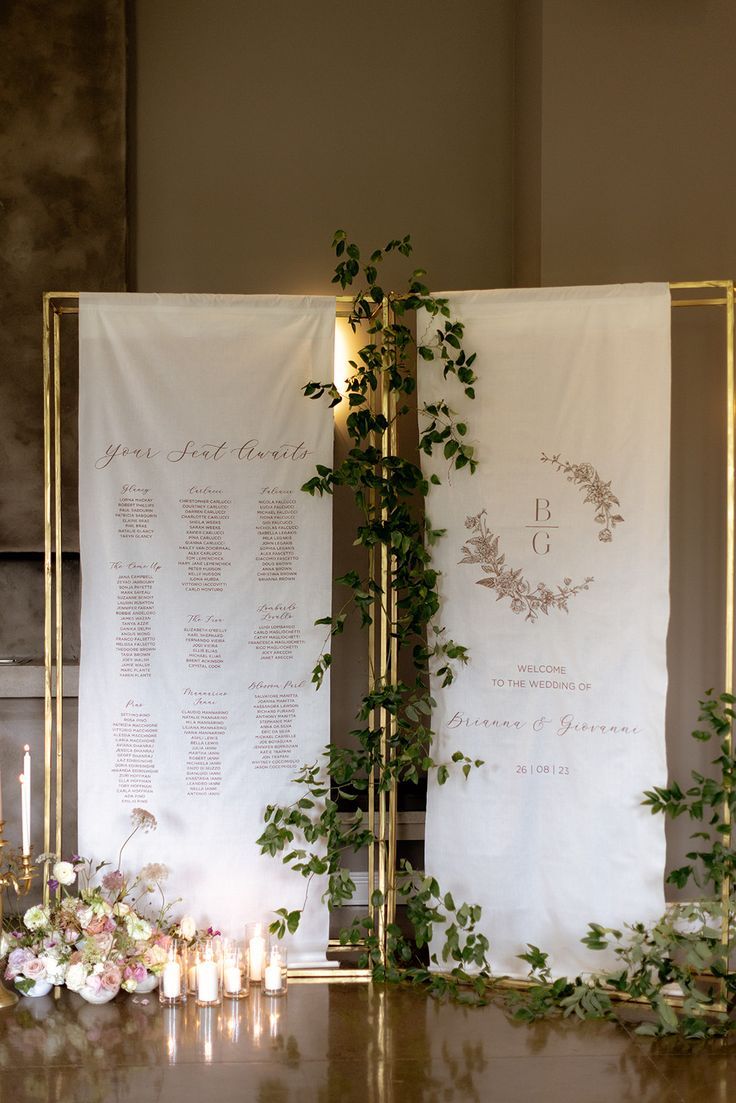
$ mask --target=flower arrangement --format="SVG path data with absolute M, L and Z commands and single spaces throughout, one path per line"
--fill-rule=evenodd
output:
M 114 997 L 121 988 L 129 993 L 152 989 L 164 967 L 171 938 L 167 916 L 172 905 L 167 904 L 163 887 L 169 872 L 161 863 L 150 863 L 132 876 L 124 872 L 122 860 L 125 847 L 137 832 L 156 829 L 155 816 L 140 807 L 132 811 L 132 830 L 120 848 L 116 868 L 109 868 L 110 862 L 95 863 L 76 854 L 68 862 L 53 854 L 42 854 L 37 862 L 51 864 L 49 887 L 56 897 L 49 906 L 32 906 L 23 915 L 22 927 L 4 936 L 8 959 L 4 975 L 22 994 L 35 994 L 61 984 L 92 1002 L 103 1002 Z M 76 880 L 78 887 L 76 894 L 69 891 Z

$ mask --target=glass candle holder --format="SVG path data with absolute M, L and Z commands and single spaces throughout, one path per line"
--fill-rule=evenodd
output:
M 209 938 L 201 941 L 196 948 L 196 1004 L 201 1007 L 208 1007 L 219 1005 L 222 999 L 222 964 L 221 945 L 218 938 Z
M 188 948 L 186 942 L 176 939 L 172 939 L 167 954 L 167 959 L 160 976 L 159 989 L 159 1002 L 166 1006 L 171 1006 L 186 1002 L 188 989 Z
M 266 925 L 262 922 L 254 922 L 246 925 L 245 934 L 246 938 L 245 945 L 248 952 L 249 966 L 249 978 L 251 983 L 260 984 L 263 979 L 263 972 L 266 961 L 267 942 L 266 937 Z
M 223 984 L 223 995 L 229 999 L 241 999 L 247 997 L 249 992 L 249 984 L 247 963 L 248 955 L 236 940 L 226 939 L 223 943 L 223 966 L 222 970 Z
M 269 944 L 263 972 L 263 982 L 262 989 L 265 996 L 280 996 L 286 994 L 287 987 L 288 969 L 287 950 L 285 945 L 277 940 L 272 940 Z

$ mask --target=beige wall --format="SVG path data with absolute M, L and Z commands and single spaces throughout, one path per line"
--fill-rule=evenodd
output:
M 736 245 L 732 184 L 736 170 L 736 145 L 732 142 L 736 8 L 726 0 L 645 0 L 519 0 L 519 9 L 526 24 L 520 52 L 525 64 L 534 55 L 536 72 L 519 95 L 526 114 L 520 122 L 526 144 L 538 143 L 538 165 L 529 164 L 529 175 L 538 177 L 536 196 L 527 198 L 522 222 L 538 222 L 538 282 L 544 285 L 649 280 L 702 279 L 733 276 Z
M 279 292 L 329 292 L 332 231 L 341 226 L 372 250 L 394 236 L 410 232 L 435 288 L 506 285 L 510 280 L 512 0 L 427 0 L 401 4 L 378 0 L 365 9 L 323 0 L 258 4 L 232 0 L 147 0 L 137 5 L 136 190 L 134 212 L 136 263 L 133 285 L 143 291 Z

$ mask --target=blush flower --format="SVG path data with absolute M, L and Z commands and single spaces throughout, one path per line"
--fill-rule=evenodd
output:
M 29 948 L 18 948 L 11 951 L 9 955 L 5 973 L 5 978 L 11 980 L 22 972 L 27 962 L 33 959 L 35 956 Z
M 120 969 L 116 966 L 108 963 L 105 967 L 100 975 L 100 984 L 103 989 L 107 991 L 117 991 L 120 987 L 122 978 Z
M 179 930 L 182 938 L 190 942 L 197 934 L 197 925 L 193 917 L 189 915 L 184 915 L 179 924 Z
M 44 962 L 40 958 L 34 957 L 26 962 L 23 968 L 23 973 L 27 978 L 35 980 L 45 979 L 46 975 L 46 970 Z
M 116 894 L 122 889 L 124 882 L 123 873 L 119 870 L 115 870 L 107 873 L 102 879 L 102 885 L 110 893 Z
M 140 874 L 141 880 L 147 883 L 160 883 L 165 881 L 169 875 L 169 869 L 164 863 L 150 863 L 142 868 Z
M 135 828 L 146 832 L 156 829 L 157 823 L 155 816 L 146 810 L 141 808 L 133 808 L 131 815 L 131 820 Z

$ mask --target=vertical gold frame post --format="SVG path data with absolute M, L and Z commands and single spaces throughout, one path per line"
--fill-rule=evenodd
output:
M 386 924 L 393 924 L 396 914 L 397 827 L 398 815 L 398 786 L 395 777 L 388 791 L 387 828 L 387 859 L 385 889 Z M 386 596 L 388 627 L 387 651 L 388 677 L 394 683 L 399 681 L 398 658 L 398 593 L 393 580 L 390 558 L 390 549 L 386 546 L 388 566 L 388 588 Z M 396 394 L 384 383 L 383 409 L 389 428 L 385 441 L 384 456 L 399 456 L 397 405 Z M 387 755 L 386 762 L 390 763 L 393 757 L 398 720 L 394 713 L 387 716 L 387 728 L 385 735 L 387 742 Z M 384 314 L 384 324 L 393 323 L 395 317 L 390 296 Z
M 713 280 L 669 283 L 671 291 L 719 289 L 723 294 L 716 297 L 698 296 L 691 298 L 679 298 L 672 296 L 672 307 L 724 306 L 726 310 L 726 542 L 725 566 L 724 668 L 723 685 L 725 693 L 732 694 L 734 681 L 734 575 L 736 551 L 735 534 L 736 512 L 736 423 L 734 367 L 734 280 Z M 730 901 L 733 881 L 728 874 L 723 880 L 721 891 L 722 916 L 721 941 L 728 957 L 730 953 Z M 720 839 L 725 849 L 730 849 L 732 844 L 730 802 L 727 792 L 722 809 L 723 821 L 727 831 Z M 733 751 L 733 734 L 730 728 L 725 740 L 729 756 Z M 723 998 L 715 1008 L 719 1013 L 728 1010 Z
M 56 854 L 62 853 L 63 789 L 63 569 L 61 471 L 61 393 L 62 319 L 64 315 L 79 315 L 79 292 L 45 292 L 43 299 L 44 492 L 45 575 L 44 580 L 44 851 L 49 853 L 53 834 Z M 385 901 L 387 865 L 385 847 L 379 844 L 368 851 L 369 912 L 376 925 L 385 931 L 385 905 L 378 909 L 372 904 L 373 891 L 378 888 Z M 372 968 L 300 969 L 294 980 L 368 981 L 372 975 Z M 374 671 L 380 632 L 372 624 L 368 639 L 369 669 Z M 368 793 L 368 819 L 371 829 L 375 831 L 376 811 L 376 779 L 372 778 Z M 337 317 L 345 317 L 353 300 L 351 296 L 340 296 L 337 301 Z M 47 866 L 44 878 L 44 903 L 49 901 Z M 337 942 L 329 941 L 328 950 L 346 949 Z M 369 567 L 373 578 L 376 567 L 373 551 Z M 54 801 L 52 805 L 53 765 L 55 769 Z M 381 381 L 378 402 L 383 402 Z M 54 708 L 54 669 L 56 704 Z
M 53 584 L 52 561 L 52 504 L 53 496 L 52 463 L 51 328 L 51 309 L 50 296 L 46 293 L 43 298 L 43 403 L 44 425 L 44 812 L 43 851 L 48 854 L 51 844 L 51 769 L 53 730 L 52 697 L 52 599 Z M 43 895 L 44 904 L 48 904 L 48 866 L 44 866 Z
M 77 292 L 46 292 L 43 297 L 43 398 L 44 420 L 44 852 L 62 853 L 63 781 L 63 700 L 64 686 L 63 663 L 63 585 L 61 395 L 61 316 L 66 313 L 77 314 L 79 297 Z M 48 903 L 48 865 L 44 873 L 43 903 Z M 55 779 L 53 810 L 52 805 L 52 779 Z

